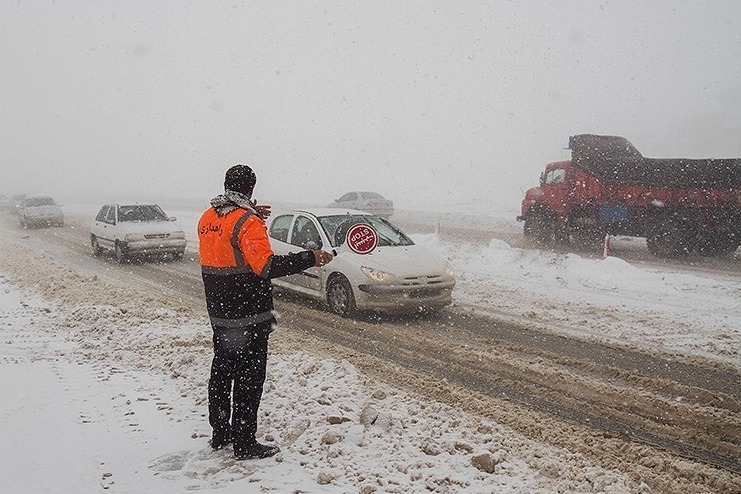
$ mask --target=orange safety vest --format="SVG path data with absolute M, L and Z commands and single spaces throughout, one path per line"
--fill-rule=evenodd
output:
M 232 211 L 223 216 L 219 216 L 213 207 L 206 210 L 198 222 L 198 229 L 200 264 L 204 273 L 221 274 L 225 275 L 251 272 L 261 276 L 269 269 L 269 263 L 274 253 L 270 245 L 264 220 L 254 213 L 239 208 Z

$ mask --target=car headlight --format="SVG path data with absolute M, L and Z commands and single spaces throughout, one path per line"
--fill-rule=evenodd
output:
M 380 270 L 379 270 L 364 266 L 361 266 L 361 271 L 371 280 L 378 283 L 392 283 L 398 279 L 393 275 Z
M 124 241 L 126 242 L 141 241 L 145 239 L 143 235 L 141 234 L 126 234 L 124 237 Z
M 445 273 L 448 277 L 453 278 L 455 277 L 453 268 L 452 267 L 449 263 L 446 262 L 445 271 Z
M 170 238 L 177 239 L 183 239 L 185 238 L 184 231 L 175 231 L 170 234 Z

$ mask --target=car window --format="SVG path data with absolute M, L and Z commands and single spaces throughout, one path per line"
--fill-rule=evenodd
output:
M 157 205 L 144 205 L 140 206 L 146 221 L 169 221 L 167 214 Z
M 32 198 L 28 198 L 24 200 L 24 205 L 28 207 L 47 206 L 51 206 L 55 204 L 53 199 L 50 197 L 36 197 Z
M 98 213 L 95 219 L 96 221 L 100 222 L 104 222 L 106 217 L 106 214 L 109 208 L 108 206 L 103 206 Z
M 273 220 L 270 227 L 269 234 L 270 237 L 283 242 L 288 242 L 288 236 L 290 225 L 293 219 L 293 215 L 283 215 L 275 218 Z
M 318 229 L 316 227 L 309 217 L 303 216 L 298 216 L 295 222 L 292 230 L 290 244 L 305 248 L 315 249 L 321 247 L 321 241 Z
M 344 202 L 356 200 L 357 196 L 356 193 L 345 193 L 339 200 L 340 202 Z
M 160 207 L 156 205 L 124 205 L 119 207 L 119 221 L 125 222 L 132 221 L 144 222 L 151 221 L 168 221 L 168 217 Z
M 414 241 L 396 227 L 384 219 L 373 215 L 334 215 L 321 217 L 319 219 L 321 225 L 330 240 L 333 247 L 337 247 L 344 243 L 347 232 L 351 226 L 360 223 L 365 223 L 371 225 L 376 231 L 378 235 L 379 246 L 397 246 L 414 245 Z
M 384 199 L 384 198 L 381 194 L 373 192 L 363 192 L 362 195 L 364 199 Z
M 105 222 L 110 224 L 114 224 L 116 223 L 115 210 L 116 210 L 115 206 L 109 206 L 107 213 L 106 212 Z

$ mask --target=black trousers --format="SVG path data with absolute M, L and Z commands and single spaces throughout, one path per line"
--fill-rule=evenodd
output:
M 213 327 L 214 333 L 213 340 L 214 352 L 208 389 L 209 407 L 209 422 L 213 429 L 213 444 L 226 444 L 231 438 L 236 453 L 242 452 L 256 442 L 257 419 L 266 373 L 268 342 L 271 322 L 243 328 L 233 328 Z

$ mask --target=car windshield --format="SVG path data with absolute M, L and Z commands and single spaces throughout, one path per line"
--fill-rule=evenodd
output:
M 344 243 L 346 234 L 349 228 L 353 225 L 361 223 L 365 223 L 370 225 L 374 228 L 378 235 L 378 246 L 403 246 L 414 245 L 414 241 L 396 227 L 384 219 L 373 215 L 349 215 L 345 214 L 319 217 L 319 221 L 331 243 L 333 247 L 337 247 Z
M 26 205 L 31 207 L 40 206 L 51 206 L 55 204 L 54 200 L 50 197 L 40 197 L 36 198 L 30 198 L 26 200 Z
M 162 209 L 156 205 L 127 205 L 119 207 L 118 217 L 119 221 L 137 221 L 141 222 L 152 221 L 168 221 L 168 218 Z

